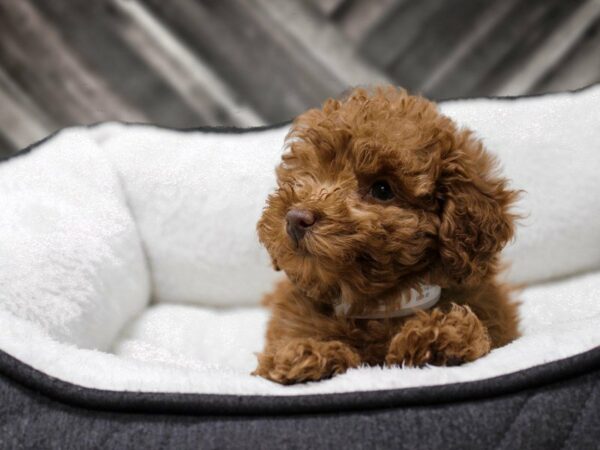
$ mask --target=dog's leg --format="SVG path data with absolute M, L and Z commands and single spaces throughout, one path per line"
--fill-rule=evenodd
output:
M 387 365 L 404 365 L 418 367 L 426 364 L 439 365 L 456 365 L 475 360 L 488 353 L 491 348 L 491 341 L 486 328 L 469 307 L 453 304 L 449 312 L 444 312 L 438 308 L 428 312 L 420 311 L 415 316 L 404 323 L 400 331 L 391 340 L 386 359 Z
M 254 374 L 282 384 L 291 384 L 324 379 L 345 372 L 348 368 L 357 367 L 360 363 L 360 356 L 347 345 L 339 341 L 319 341 L 312 338 L 296 338 L 283 342 L 274 348 L 270 348 L 258 355 L 259 364 Z

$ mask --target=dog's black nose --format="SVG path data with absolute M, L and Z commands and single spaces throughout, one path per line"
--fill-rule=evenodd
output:
M 289 210 L 286 216 L 287 225 L 286 230 L 290 237 L 297 243 L 302 239 L 308 229 L 312 227 L 315 224 L 316 220 L 315 214 L 307 210 L 294 208 Z

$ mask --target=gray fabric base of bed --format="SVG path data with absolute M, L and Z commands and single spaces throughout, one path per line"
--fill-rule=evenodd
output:
M 453 368 L 360 368 L 323 382 L 285 387 L 249 375 L 255 363 L 253 352 L 261 349 L 267 312 L 258 307 L 261 296 L 277 279 L 255 237 L 254 225 L 274 181 L 273 174 L 289 124 L 247 130 L 229 129 L 170 130 L 147 125 L 105 124 L 64 130 L 0 162 L 0 436 L 1 448 L 420 448 L 593 449 L 600 440 L 600 176 L 600 85 L 582 91 L 533 98 L 460 100 L 441 104 L 442 111 L 480 135 L 488 148 L 497 155 L 514 186 L 528 192 L 521 206 L 528 219 L 502 257 L 512 265 L 506 280 L 528 285 L 520 295 L 523 337 L 473 363 Z
M 320 395 L 306 397 L 222 396 L 218 395 L 115 392 L 82 388 L 54 379 L 34 370 L 4 353 L 0 353 L 0 397 L 2 401 L 0 445 L 4 448 L 247 448 L 300 449 L 328 448 L 459 449 L 597 449 L 600 438 L 600 348 L 580 355 L 498 378 L 469 383 L 399 390 Z

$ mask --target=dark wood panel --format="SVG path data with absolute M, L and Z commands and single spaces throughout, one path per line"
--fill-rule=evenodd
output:
M 275 23 L 282 29 L 298 44 L 294 50 L 300 54 L 309 54 L 322 65 L 322 70 L 330 71 L 343 86 L 352 86 L 368 84 L 381 84 L 392 83 L 391 79 L 374 66 L 366 61 L 356 52 L 354 47 L 332 22 L 303 3 L 279 2 L 274 3 L 270 0 L 246 0 L 246 2 L 254 6 L 259 10 L 261 15 L 267 15 L 270 21 Z
M 6 89 L 6 85 L 0 78 L 0 130 L 4 136 L 4 140 L 9 141 L 13 147 L 25 147 L 31 143 L 43 138 L 57 128 L 42 121 L 37 114 L 37 111 L 24 101 L 24 98 Z
M 107 85 L 72 52 L 69 44 L 43 19 L 29 2 L 23 0 L 18 2 L 0 2 L 0 63 L 8 74 L 47 111 L 49 116 L 61 124 L 94 122 L 110 117 L 118 119 L 138 121 L 145 120 L 145 115 L 111 92 Z
M 506 80 L 494 91 L 496 95 L 518 95 L 524 93 L 532 92 L 537 84 L 549 73 L 553 71 L 577 46 L 584 35 L 586 30 L 593 26 L 594 22 L 600 19 L 600 2 L 593 0 L 586 0 L 575 10 L 561 20 L 557 24 L 532 51 L 528 53 L 527 58 L 522 58 L 518 65 L 519 72 L 508 75 Z
M 483 77 L 467 94 L 474 96 L 494 94 L 513 74 L 517 74 L 520 67 L 545 40 L 549 35 L 567 19 L 570 14 L 583 4 L 586 0 L 571 0 L 567 2 L 560 0 L 547 0 L 540 3 L 537 8 L 532 8 L 532 12 L 526 16 L 529 20 L 521 22 L 520 33 L 514 33 L 518 36 L 506 53 L 499 53 L 495 64 L 489 68 L 488 76 Z M 516 24 L 518 19 L 513 17 L 511 23 L 514 27 L 515 31 L 519 31 Z M 528 92 L 511 92 L 511 96 Z
M 573 90 L 596 83 L 600 83 L 600 20 L 596 20 L 595 22 L 587 31 L 571 52 L 562 61 L 537 84 L 533 90 L 534 93 L 555 92 L 567 89 Z
M 505 68 L 509 73 L 518 70 L 518 66 L 512 65 L 510 59 L 526 42 L 531 31 L 540 27 L 548 29 L 548 25 L 545 21 L 549 8 L 556 8 L 558 3 L 562 3 L 562 0 L 530 0 L 526 2 L 520 1 L 497 23 L 488 32 L 461 61 L 441 80 L 426 93 L 435 98 L 450 98 L 464 96 L 489 95 L 492 91 L 492 85 L 496 85 L 506 75 Z M 505 74 L 500 76 L 500 71 Z
M 333 18 L 335 23 L 352 42 L 360 42 L 364 40 L 366 36 L 370 34 L 378 24 L 383 22 L 383 18 L 399 4 L 405 0 L 371 0 L 367 1 L 361 0 L 348 0 L 341 9 L 340 7 Z
M 209 113 L 213 105 L 206 104 L 206 114 L 202 115 L 190 109 L 174 90 L 169 87 L 120 37 L 119 29 L 131 26 L 123 15 L 107 1 L 81 2 L 71 2 L 35 0 L 35 6 L 40 9 L 91 70 L 109 85 L 111 91 L 145 113 L 150 121 L 165 125 L 190 126 L 214 122 L 214 118 Z M 229 118 L 224 117 L 221 123 L 228 123 Z
M 4 158 L 11 154 L 13 152 L 17 150 L 16 146 L 14 146 L 7 136 L 4 135 L 1 129 L 0 130 L 0 159 Z
M 230 0 L 195 2 L 188 0 L 175 0 L 167 3 L 159 0 L 145 0 L 146 4 L 156 13 L 211 65 L 216 68 L 220 76 L 241 95 L 246 97 L 264 117 L 271 121 L 292 117 L 308 107 L 320 104 L 326 97 L 339 94 L 345 88 L 344 84 L 326 70 L 290 36 L 267 16 L 243 1 Z
M 322 14 L 327 17 L 331 17 L 337 14 L 352 1 L 350 0 L 308 0 L 307 4 L 308 3 Z
M 22 147 L 41 139 L 59 127 L 58 123 L 48 116 L 46 112 L 42 110 L 37 102 L 27 93 L 22 90 L 8 75 L 1 67 L 0 69 L 0 130 L 3 134 L 4 138 L 10 142 L 15 147 Z
M 419 29 L 421 30 L 389 66 L 389 71 L 398 83 L 412 90 L 422 90 L 429 75 L 442 65 L 449 54 L 464 40 L 472 33 L 481 16 L 493 6 L 493 2 L 480 0 L 465 0 L 458 8 L 455 2 L 441 2 L 442 6 L 424 20 Z M 392 47 L 396 44 L 389 41 L 388 46 Z M 506 2 L 511 0 L 501 0 Z
M 292 0 L 281 2 L 261 0 L 97 0 L 90 2 L 68 0 L 0 0 L 0 145 L 24 146 L 58 127 L 110 119 L 154 122 L 178 127 L 227 124 L 242 126 L 285 120 L 346 90 L 349 85 L 394 82 L 438 99 L 504 93 L 522 93 L 574 89 L 600 80 L 600 5 L 594 0 Z
M 389 68 L 398 57 L 406 51 L 409 47 L 421 34 L 426 32 L 424 25 L 432 15 L 444 7 L 444 3 L 437 0 L 423 0 L 419 1 L 407 1 L 399 3 L 387 14 L 376 25 L 359 46 L 359 51 L 374 64 L 381 67 Z

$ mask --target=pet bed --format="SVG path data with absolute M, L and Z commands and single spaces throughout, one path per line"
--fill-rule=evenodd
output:
M 327 381 L 284 387 L 251 375 L 269 314 L 258 303 L 280 275 L 270 269 L 268 258 L 257 242 L 255 224 L 274 181 L 274 172 L 289 124 L 253 129 L 217 129 L 175 130 L 146 125 L 112 123 L 64 129 L 0 163 L 0 342 L 1 442 L 3 447 L 208 447 L 305 448 L 341 446 L 411 448 L 594 448 L 600 435 L 600 85 L 577 92 L 525 98 L 456 100 L 443 103 L 440 109 L 458 122 L 475 130 L 491 152 L 498 155 L 512 186 L 526 191 L 517 209 L 524 214 L 515 240 L 502 255 L 510 265 L 506 278 L 522 284 L 522 338 L 474 362 L 459 367 L 393 368 L 357 368 Z

